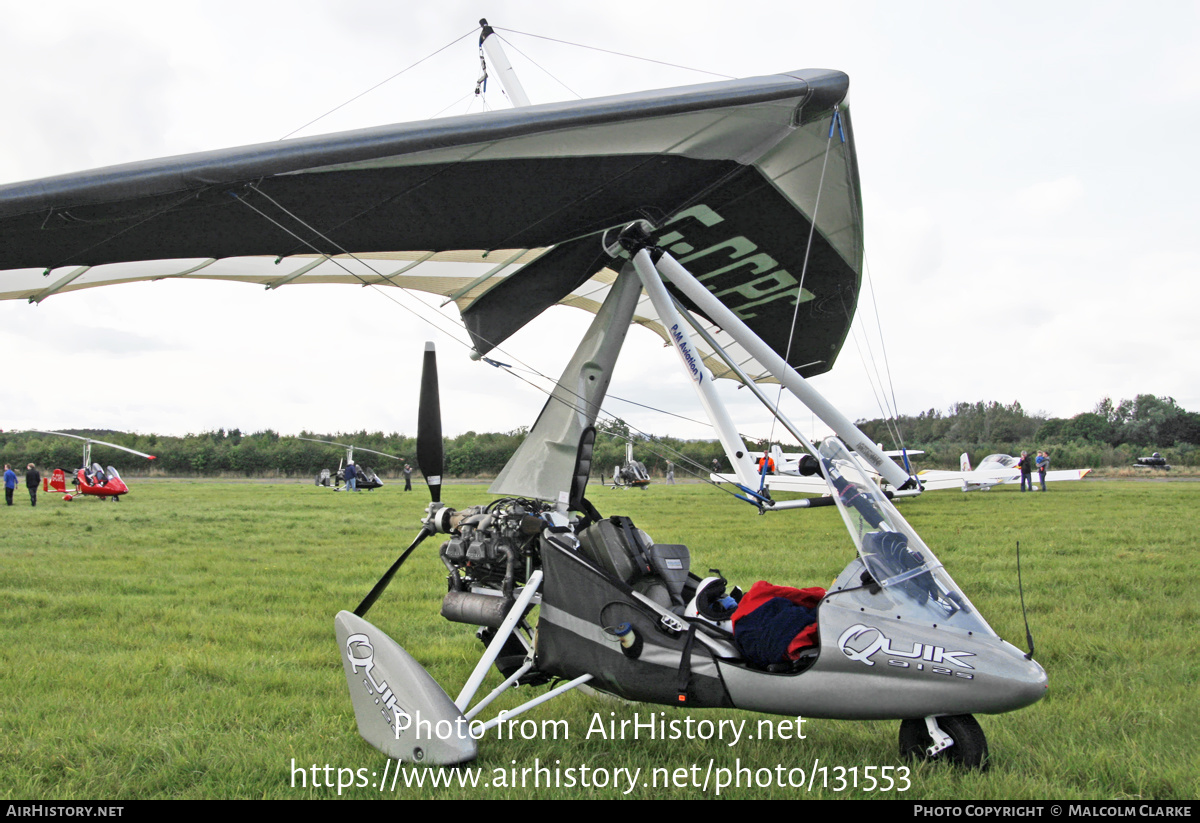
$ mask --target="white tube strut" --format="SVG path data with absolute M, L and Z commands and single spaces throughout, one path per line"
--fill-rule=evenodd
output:
M 668 253 L 663 252 L 655 267 L 698 307 L 705 314 L 740 344 L 763 366 L 845 442 L 897 489 L 916 483 L 900 466 L 882 454 L 874 442 L 822 396 L 778 354 L 766 344 L 733 312 L 720 301 Z
M 642 248 L 633 257 L 633 263 L 645 290 L 668 333 L 681 359 L 707 415 L 714 427 L 741 485 L 757 489 L 757 475 L 747 449 L 724 404 L 716 393 L 712 374 L 704 365 L 699 351 L 692 343 L 689 332 L 655 268 L 648 250 Z
M 481 19 L 480 24 L 483 30 L 481 36 L 480 45 L 493 67 L 499 75 L 503 87 L 509 98 L 515 107 L 528 107 L 531 103 L 502 47 L 498 36 L 494 36 L 494 31 L 485 19 Z

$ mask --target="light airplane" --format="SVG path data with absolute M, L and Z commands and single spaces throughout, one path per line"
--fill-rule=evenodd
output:
M 82 466 L 72 472 L 73 490 L 68 490 L 67 474 L 61 467 L 53 470 L 51 477 L 43 478 L 43 489 L 48 492 L 52 490 L 64 495 L 63 500 L 70 501 L 80 495 L 96 497 L 102 500 L 111 499 L 115 502 L 119 502 L 121 496 L 128 493 L 129 489 L 115 468 L 110 465 L 105 469 L 98 463 L 93 463 L 91 457 L 93 443 L 120 450 L 152 460 L 157 458 L 153 455 L 147 454 L 119 445 L 67 433 L 29 430 L 34 433 L 66 437 L 84 441 Z
M 780 446 L 774 444 L 769 451 L 755 460 L 756 477 L 752 481 L 751 488 L 760 493 L 783 492 L 829 496 L 830 490 L 820 470 L 819 461 L 809 453 L 783 452 Z M 921 493 L 921 487 L 899 491 L 891 487 L 878 471 L 867 468 L 867 475 L 878 485 L 889 498 L 915 496 Z M 880 446 L 880 453 L 889 458 L 902 459 L 924 453 L 918 450 L 883 450 Z M 713 473 L 709 476 L 712 482 L 743 485 L 743 480 L 736 475 Z M 811 501 L 809 505 L 820 505 L 819 501 Z
M 984 767 L 988 746 L 974 715 L 1013 711 L 1042 699 L 1048 680 L 1041 666 L 995 633 L 923 541 L 859 466 L 863 460 L 897 489 L 917 484 L 804 379 L 831 368 L 849 329 L 861 281 L 863 251 L 861 196 L 843 72 L 805 71 L 427 121 L 151 161 L 0 188 L 0 295 L 41 301 L 56 293 L 128 279 L 219 277 L 273 285 L 338 281 L 426 289 L 457 303 L 477 354 L 484 356 L 551 305 L 564 302 L 596 313 L 541 414 L 491 488 L 493 502 L 456 511 L 441 503 L 442 438 L 432 345 L 426 353 L 416 455 L 432 496 L 421 531 L 354 611 L 335 616 L 337 644 L 360 733 L 372 746 L 407 763 L 448 764 L 472 761 L 487 730 L 582 684 L 630 700 L 687 707 L 738 708 L 790 716 L 898 720 L 903 754 Z M 625 517 L 605 517 L 586 496 L 598 416 L 630 325 L 653 327 L 672 347 L 741 477 L 753 475 L 753 464 L 712 384 L 717 376 L 778 381 L 836 433 L 815 449 L 789 421 L 784 425 L 818 460 L 855 550 L 829 590 L 813 597 L 808 625 L 782 649 L 751 644 L 744 628 L 758 621 L 754 588 L 730 615 L 724 582 L 689 572 L 718 564 L 677 542 L 657 543 Z M 483 635 L 488 647 L 454 699 L 403 646 L 364 618 L 413 552 L 436 533 L 450 584 L 440 614 Z M 550 685 L 549 691 L 486 721 L 481 713 L 516 684 Z M 495 663 L 504 682 L 476 701 Z M 497 41 L 484 23 L 481 47 L 492 55 Z M 509 89 L 507 60 L 491 57 Z M 401 636 L 418 655 L 424 638 Z
M 344 459 L 339 461 L 339 465 L 335 472 L 324 468 L 316 477 L 314 485 L 328 487 L 333 486 L 336 490 L 340 490 L 340 484 L 345 482 L 345 472 L 347 466 L 354 465 L 357 473 L 357 489 L 373 490 L 384 485 L 376 473 L 370 469 L 361 465 L 355 464 L 354 458 L 355 446 L 331 441 L 327 441 L 310 438 L 297 437 L 301 440 L 335 446 L 346 449 L 346 455 Z M 399 461 L 404 458 L 368 449 L 359 447 L 357 451 L 364 452 Z
M 1018 458 L 1003 454 L 995 454 L 986 456 L 977 469 L 972 470 L 968 454 L 964 452 L 960 457 L 960 471 L 930 470 L 921 471 L 918 476 L 923 487 L 928 491 L 955 488 L 960 488 L 964 491 L 988 490 L 997 485 L 1019 483 L 1021 475 L 1018 465 Z M 1052 470 L 1047 472 L 1045 478 L 1047 482 L 1077 481 L 1089 474 L 1091 469 L 1075 470 Z M 1040 476 L 1035 470 L 1031 476 L 1037 482 Z

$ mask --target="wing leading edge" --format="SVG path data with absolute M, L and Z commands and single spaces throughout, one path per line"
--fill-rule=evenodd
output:
M 798 333 L 788 361 L 808 376 L 830 369 L 852 321 L 862 261 L 861 209 L 852 131 L 844 104 L 849 79 L 838 71 L 803 72 L 436 120 L 149 161 L 0 187 L 0 298 L 39 301 L 60 292 L 130 281 L 168 278 L 241 280 L 273 287 L 308 282 L 392 285 L 440 294 L 458 305 L 476 348 L 485 353 L 551 305 L 562 303 L 595 310 L 614 276 L 599 240 L 605 230 L 642 218 L 657 226 L 656 238 L 779 353 L 784 353 L 798 302 Z M 647 301 L 642 301 L 635 320 L 667 336 Z M 730 353 L 753 376 L 760 370 L 733 346 Z M 719 376 L 726 368 L 710 357 L 709 364 Z M 721 332 L 701 317 L 722 344 Z

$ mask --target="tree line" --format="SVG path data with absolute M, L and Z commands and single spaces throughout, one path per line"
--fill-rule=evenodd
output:
M 896 421 L 906 447 L 927 452 L 916 460 L 928 467 L 957 467 L 960 454 L 967 451 L 975 462 L 988 453 L 1018 453 L 1022 450 L 1049 449 L 1056 467 L 1102 468 L 1130 465 L 1140 456 L 1159 451 L 1174 465 L 1200 466 L 1200 414 L 1183 409 L 1173 398 L 1142 394 L 1131 400 L 1104 398 L 1091 410 L 1066 419 L 1027 413 L 1018 402 L 1007 405 L 995 402 L 956 402 L 945 413 L 933 408 L 914 416 L 905 414 Z M 892 443 L 894 439 L 889 423 L 881 419 L 857 421 L 860 428 L 877 442 Z
M 889 448 L 897 445 L 893 432 L 897 425 L 905 446 L 926 452 L 916 459 L 920 467 L 957 468 L 960 454 L 967 451 L 975 462 L 989 453 L 1018 453 L 1022 450 L 1050 449 L 1056 467 L 1100 468 L 1133 464 L 1135 457 L 1158 450 L 1174 465 L 1200 466 L 1200 414 L 1182 409 L 1173 398 L 1144 395 L 1116 402 L 1106 397 L 1092 410 L 1067 419 L 1027 413 L 1019 403 L 959 402 L 944 411 L 933 409 L 894 420 L 857 420 L 865 434 Z M 230 428 L 179 437 L 72 428 L 71 433 L 117 444 L 157 456 L 153 462 L 100 445 L 93 446 L 93 462 L 116 466 L 123 475 L 286 477 L 315 477 L 323 469 L 336 469 L 345 456 L 344 449 L 303 439 L 334 441 L 392 455 L 395 460 L 360 451 L 355 460 L 386 478 L 399 478 L 405 461 L 417 469 L 415 437 L 397 433 L 369 432 L 322 434 L 302 431 L 299 436 L 283 436 L 271 430 L 249 433 Z M 713 440 L 687 440 L 639 435 L 620 419 L 599 423 L 593 458 L 593 478 L 611 478 L 614 466 L 624 462 L 627 442 L 634 442 L 634 455 L 655 477 L 664 475 L 671 461 L 679 478 L 707 474 L 715 464 L 724 472 L 731 468 L 719 443 Z M 502 433 L 467 432 L 444 440 L 446 477 L 491 477 L 498 473 L 529 432 L 525 427 Z M 21 470 L 30 461 L 45 469 L 74 469 L 81 464 L 83 443 L 72 439 L 40 434 L 0 433 L 0 460 Z M 765 450 L 767 443 L 746 441 L 751 452 Z
M 123 476 L 155 475 L 176 476 L 315 477 L 323 469 L 336 470 L 345 459 L 345 448 L 308 441 L 323 440 L 354 445 L 356 463 L 370 468 L 384 478 L 400 478 L 405 462 L 417 470 L 415 437 L 397 433 L 365 432 L 324 434 L 304 431 L 297 436 L 282 436 L 273 430 L 245 433 L 233 427 L 179 437 L 89 429 L 63 429 L 68 433 L 119 445 L 155 456 L 154 461 L 98 444 L 93 445 L 92 462 L 115 466 Z M 600 426 L 593 456 L 593 476 L 611 478 L 614 466 L 624 462 L 626 438 L 635 438 L 635 455 L 653 474 L 665 474 L 668 459 L 676 463 L 677 476 L 683 477 L 688 465 L 695 464 L 695 472 L 711 470 L 714 457 L 723 461 L 723 451 L 715 441 L 687 441 L 670 438 L 656 439 L 654 443 L 631 433 L 619 419 Z M 445 476 L 458 478 L 495 477 L 527 435 L 526 427 L 503 433 L 479 433 L 472 431 L 444 439 Z M 0 461 L 22 470 L 31 461 L 44 470 L 77 468 L 82 464 L 83 442 L 41 433 L 0 433 Z M 371 454 L 365 450 L 384 453 L 397 459 Z

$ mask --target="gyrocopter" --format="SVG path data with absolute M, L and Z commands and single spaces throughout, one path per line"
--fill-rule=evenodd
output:
M 67 473 L 61 468 L 54 469 L 51 476 L 43 479 L 44 491 L 53 491 L 63 494 L 63 500 L 70 501 L 80 495 L 92 496 L 103 500 L 110 499 L 118 503 L 121 496 L 129 492 L 129 488 L 112 465 L 105 468 L 98 463 L 92 463 L 92 446 L 96 444 L 113 448 L 153 460 L 155 456 L 120 445 L 63 432 L 36 431 L 36 433 L 73 438 L 84 442 L 81 467 L 72 472 L 73 490 L 68 490 Z
M 582 685 L 631 700 L 679 706 L 733 708 L 818 718 L 899 719 L 902 751 L 979 767 L 987 761 L 987 744 L 974 716 L 1030 706 L 1045 694 L 1047 673 L 1028 655 L 999 637 L 870 477 L 876 472 L 898 491 L 919 486 L 804 379 L 829 370 L 849 331 L 861 281 L 863 239 L 859 181 L 844 73 L 827 70 L 804 71 L 434 120 L 151 161 L 0 188 L 0 296 L 38 301 L 63 291 L 137 279 L 213 277 L 278 287 L 306 282 L 340 282 L 431 291 L 457 304 L 477 355 L 483 357 L 553 304 L 574 305 L 596 313 L 536 423 L 491 487 L 493 502 L 456 511 L 441 504 L 442 451 L 433 350 L 427 350 L 420 405 L 417 461 L 433 495 L 421 531 L 355 610 L 335 616 L 337 643 L 361 735 L 380 751 L 409 762 L 454 765 L 476 757 L 476 733 L 500 722 L 481 715 L 500 693 L 518 684 L 560 684 L 504 715 L 507 719 Z M 739 495 L 761 512 L 805 507 L 807 501 L 774 501 L 757 481 L 752 458 L 712 383 L 719 376 L 742 381 L 809 452 L 830 491 L 856 552 L 829 589 L 768 596 L 690 572 L 719 564 L 719 558 L 693 558 L 683 542 L 657 542 L 626 517 L 601 514 L 587 496 L 597 417 L 630 325 L 653 329 L 674 348 L 732 464 Z M 434 534 L 448 577 L 442 615 L 484 631 L 488 647 L 454 700 L 405 648 L 419 638 L 392 638 L 364 618 L 413 552 Z M 816 449 L 756 386 L 777 381 L 836 433 Z M 745 638 L 746 620 L 760 629 L 766 608 L 798 628 L 781 649 Z M 495 663 L 505 680 L 471 705 Z M 508 62 L 492 58 L 508 87 Z
M 623 463 L 614 467 L 613 476 L 613 488 L 621 488 L 625 489 L 636 488 L 644 490 L 650 485 L 650 476 L 644 464 L 634 459 L 632 443 L 626 442 L 626 457 Z
M 352 467 L 357 476 L 357 489 L 370 491 L 383 486 L 383 482 L 374 471 L 355 462 L 354 454 L 356 449 L 355 445 L 302 437 L 297 437 L 301 440 L 335 446 L 346 449 L 346 457 L 340 460 L 337 470 L 322 469 L 316 476 L 314 485 L 339 489 L 341 484 L 346 481 L 346 474 Z M 404 458 L 360 447 L 356 447 L 358 451 L 376 455 L 399 461 Z

